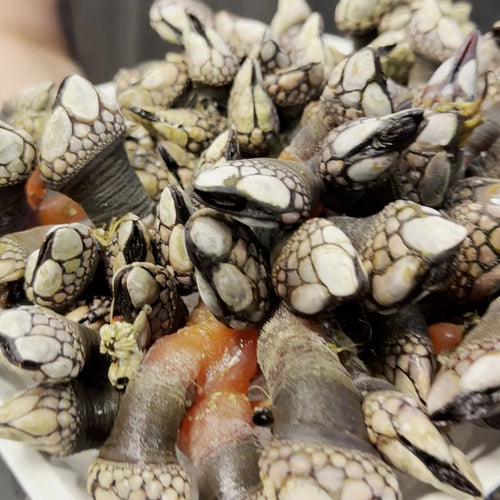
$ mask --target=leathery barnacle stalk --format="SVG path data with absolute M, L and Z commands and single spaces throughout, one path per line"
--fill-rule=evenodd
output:
M 147 352 L 136 374 L 130 381 L 124 394 L 112 432 L 89 469 L 88 490 L 94 498 L 129 499 L 131 495 L 137 495 L 141 498 L 158 499 L 163 498 L 190 499 L 190 478 L 178 461 L 175 448 L 181 423 L 194 397 L 193 384 L 210 385 L 210 366 L 215 359 L 227 368 L 238 362 L 241 356 L 237 354 L 227 366 L 224 356 L 231 358 L 232 347 L 226 350 L 227 345 L 246 350 L 243 346 L 255 337 L 255 331 L 237 332 L 229 330 L 216 320 L 202 305 L 195 308 L 187 325 L 171 335 L 161 337 Z M 200 441 L 196 439 L 210 421 L 211 415 L 204 412 L 192 412 L 200 417 L 184 436 L 188 454 L 192 456 L 194 462 L 201 467 L 201 476 L 205 476 L 204 483 L 200 483 L 200 490 L 210 491 L 214 486 L 211 470 L 222 477 L 221 488 L 229 486 L 231 492 L 238 491 L 243 495 L 247 488 L 258 486 L 257 468 L 244 459 L 253 456 L 257 459 L 257 452 L 250 449 L 258 445 L 249 429 L 250 407 L 246 418 L 244 408 L 237 404 L 231 408 L 229 404 L 230 409 L 238 408 L 238 417 L 227 421 L 228 426 L 217 426 L 217 440 L 219 447 L 212 448 L 210 440 L 215 437 L 213 432 Z M 221 452 L 220 445 L 231 447 L 231 443 L 241 450 L 246 449 L 241 455 L 243 461 L 239 464 L 240 456 L 233 449 L 231 457 L 235 458 L 218 471 L 214 471 L 212 452 Z M 225 402 L 232 403 L 230 396 Z M 243 378 L 237 385 L 245 383 Z
M 325 333 L 318 322 L 296 316 L 282 305 L 262 328 L 258 340 L 258 360 L 267 382 L 273 405 L 274 423 L 272 427 L 273 438 L 263 451 L 259 463 L 265 499 L 288 498 L 314 498 L 320 500 L 347 498 L 384 500 L 400 498 L 399 486 L 394 472 L 382 461 L 369 442 L 363 420 L 360 397 L 346 371 L 323 337 Z
M 62 82 L 51 114 L 47 121 L 40 147 L 40 173 L 45 184 L 52 189 L 60 191 L 72 198 L 83 206 L 90 219 L 97 224 L 109 222 L 112 217 L 119 217 L 129 212 L 145 217 L 152 213 L 153 202 L 142 186 L 127 157 L 123 144 L 126 131 L 124 119 L 114 102 L 98 90 L 88 81 L 77 75 L 70 75 Z
M 222 498 L 248 500 L 260 497 L 261 485 L 258 468 L 258 460 L 261 448 L 252 424 L 252 409 L 247 395 L 250 381 L 257 369 L 256 349 L 257 341 L 257 331 L 252 329 L 246 330 L 234 330 L 222 328 L 218 335 L 210 338 L 207 346 L 206 361 L 197 380 L 197 392 L 196 399 L 183 420 L 177 445 L 190 459 L 194 467 L 199 497 L 205 500 L 214 500 Z M 199 317 L 196 321 L 213 321 L 211 314 L 205 309 L 198 308 Z

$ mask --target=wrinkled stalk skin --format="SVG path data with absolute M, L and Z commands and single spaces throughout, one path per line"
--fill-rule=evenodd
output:
M 13 232 L 24 230 L 31 214 L 31 210 L 28 204 L 24 187 L 24 183 L 15 185 L 0 188 L 0 237 Z
M 205 500 L 248 500 L 253 490 L 257 491 L 260 487 L 258 461 L 261 450 L 256 438 L 232 443 L 219 452 L 215 452 L 204 458 L 197 468 L 199 498 Z M 249 485 L 254 489 L 249 489 Z
M 116 390 L 109 384 L 99 388 L 95 387 L 85 387 L 80 384 L 74 383 L 73 386 L 78 404 L 78 411 L 81 416 L 81 429 L 77 440 L 75 444 L 75 449 L 70 453 L 76 453 L 83 450 L 99 448 L 109 436 L 117 414 L 120 402 L 121 396 L 120 392 Z
M 355 388 L 335 354 L 321 337 L 323 333 L 317 324 L 307 319 L 295 317 L 282 307 L 277 314 L 265 326 L 260 334 L 258 346 L 258 360 L 269 386 L 269 390 L 273 400 L 273 435 L 278 438 L 287 439 L 298 439 L 305 438 L 319 440 L 325 439 L 331 441 L 340 440 L 340 444 L 349 443 L 349 447 L 373 453 L 373 449 L 369 445 L 360 405 L 360 398 Z M 339 411 L 340 400 L 343 410 Z
M 106 442 L 99 452 L 99 457 L 113 462 L 150 463 L 163 463 L 176 462 L 175 453 L 175 445 L 180 424 L 185 412 L 186 403 L 185 388 L 181 380 L 169 381 L 165 374 L 158 365 L 152 367 L 144 362 L 139 370 L 129 383 L 125 393 L 111 433 Z
M 140 217 L 145 217 L 151 214 L 153 210 L 153 202 L 144 189 L 129 161 L 123 143 L 123 139 L 119 139 L 111 144 L 59 190 L 82 205 L 90 219 L 96 224 L 107 223 L 113 217 L 120 217 L 129 212 L 133 213 Z

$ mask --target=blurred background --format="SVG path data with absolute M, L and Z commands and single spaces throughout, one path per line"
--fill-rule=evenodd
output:
M 67 0 L 60 2 L 61 13 L 69 42 L 74 56 L 83 68 L 89 79 L 95 83 L 110 81 L 118 68 L 132 65 L 136 62 L 148 59 L 162 58 L 169 47 L 149 26 L 148 13 L 153 0 Z M 270 22 L 276 9 L 277 1 L 269 0 L 232 1 L 228 0 L 211 0 L 204 2 L 215 11 L 225 9 L 240 15 Z M 473 0 L 472 18 L 482 32 L 489 31 L 494 21 L 500 20 L 500 1 Z M 337 0 L 307 0 L 312 10 L 322 13 L 325 23 L 325 31 L 338 34 L 334 24 L 334 11 Z

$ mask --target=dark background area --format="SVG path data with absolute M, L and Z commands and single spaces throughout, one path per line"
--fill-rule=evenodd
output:
M 148 12 L 153 0 L 60 0 L 60 7 L 66 33 L 75 57 L 82 66 L 89 79 L 95 83 L 109 81 L 120 67 L 126 67 L 147 59 L 158 59 L 163 57 L 169 47 L 149 26 Z M 225 9 L 243 16 L 259 19 L 265 22 L 270 22 L 276 9 L 277 2 L 272 0 L 257 0 L 234 2 L 227 0 L 212 0 L 206 2 L 214 11 Z M 500 1 L 476 0 L 473 4 L 472 19 L 483 32 L 488 31 L 494 21 L 500 19 Z M 325 23 L 325 32 L 337 33 L 334 23 L 334 11 L 337 0 L 308 0 L 312 10 L 322 13 Z

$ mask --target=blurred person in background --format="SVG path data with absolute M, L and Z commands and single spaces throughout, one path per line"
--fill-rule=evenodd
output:
M 162 58 L 170 47 L 150 28 L 148 13 L 153 0 L 0 0 L 0 53 L 4 60 L 0 89 L 0 102 L 24 87 L 45 80 L 58 82 L 68 74 L 80 73 L 96 84 L 111 80 L 119 67 L 128 67 L 144 60 Z M 263 0 L 242 1 L 216 0 L 206 0 L 207 4 L 215 11 L 225 9 L 240 15 L 270 22 L 276 9 L 277 1 Z M 500 2 L 474 2 L 472 18 L 483 32 L 488 31 L 494 21 L 500 18 Z M 325 32 L 336 33 L 333 17 L 337 0 L 307 0 L 312 10 L 322 13 L 325 21 Z

